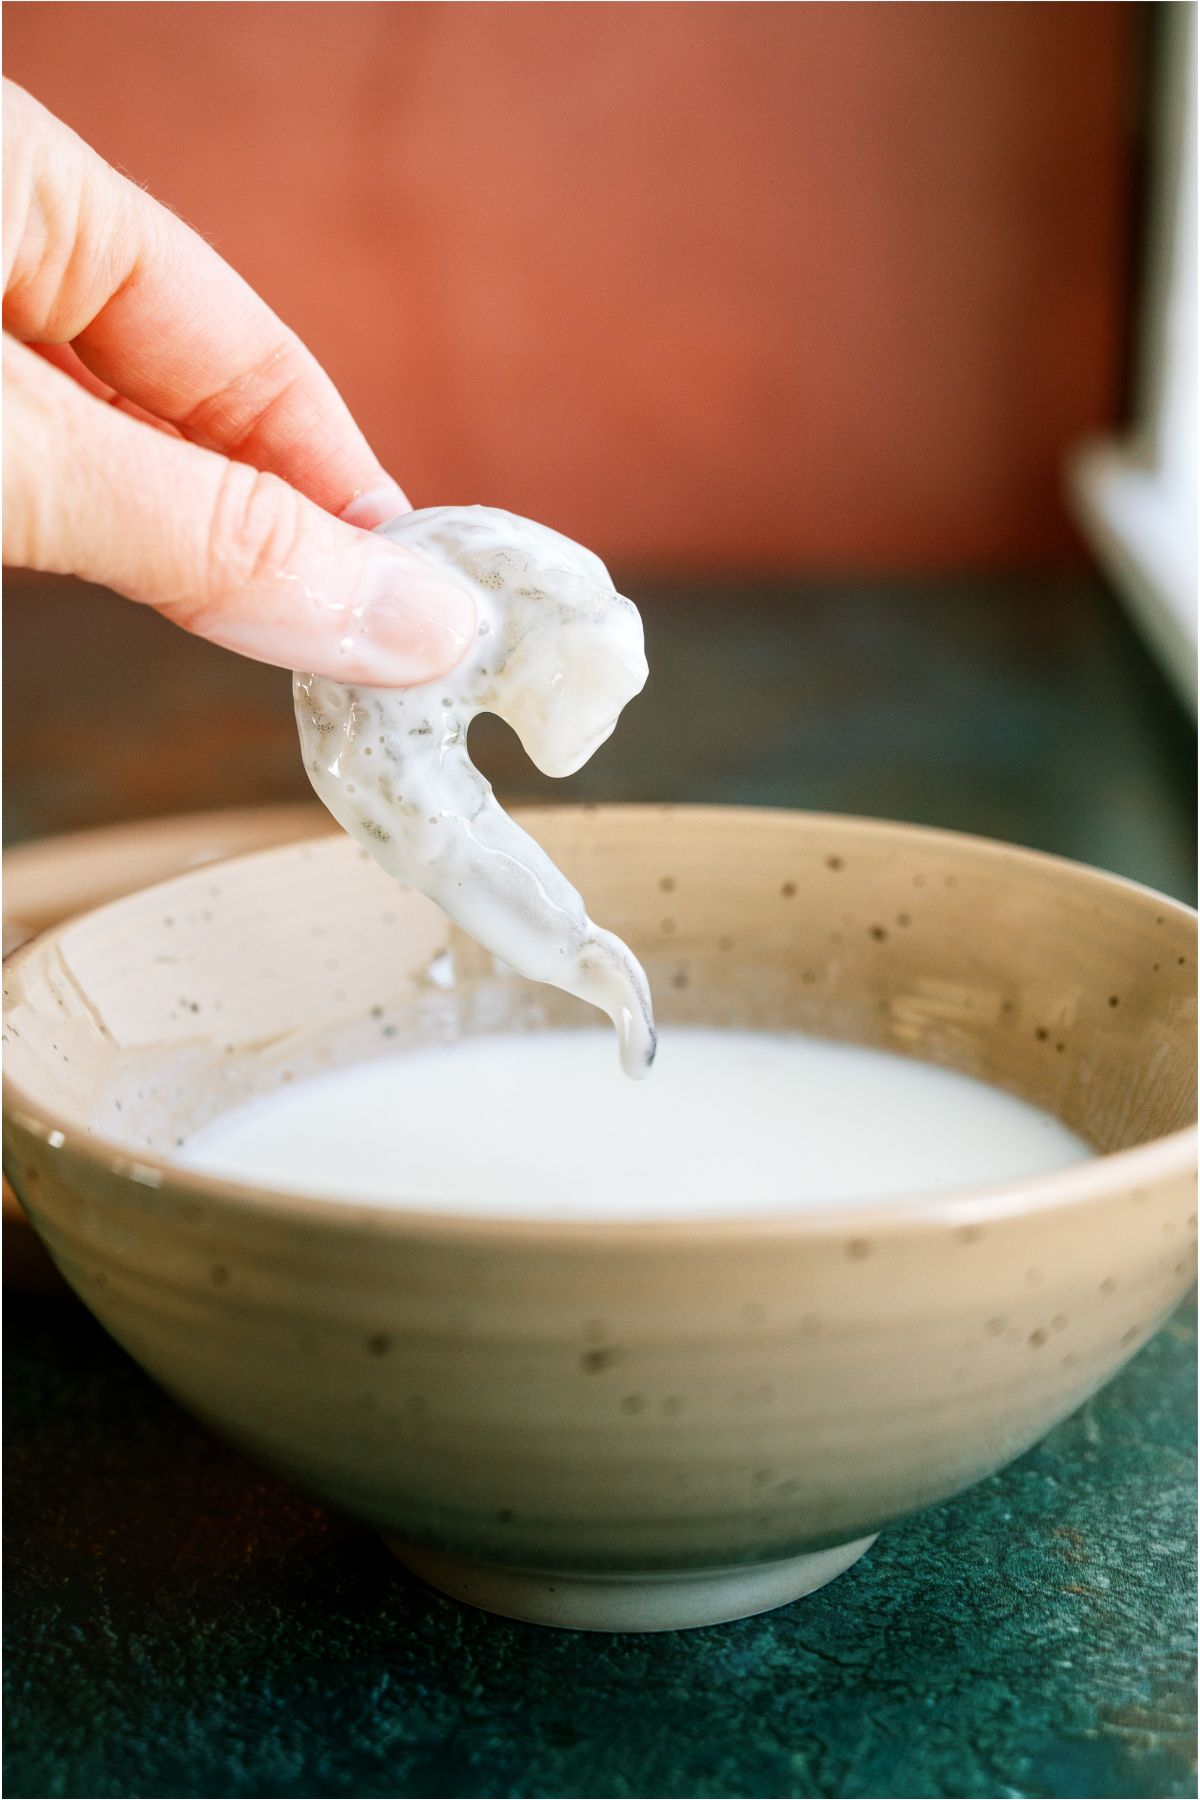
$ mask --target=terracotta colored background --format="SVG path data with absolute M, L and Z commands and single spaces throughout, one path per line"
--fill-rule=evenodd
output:
M 622 563 L 671 568 L 922 570 L 1051 562 L 1073 553 L 1058 494 L 1063 449 L 1113 414 L 1120 386 L 1129 210 L 1130 103 L 1138 9 L 1121 4 L 1015 4 L 587 5 L 429 4 L 17 5 L 6 8 L 6 69 L 211 238 L 318 350 L 415 503 L 484 499 L 546 519 Z

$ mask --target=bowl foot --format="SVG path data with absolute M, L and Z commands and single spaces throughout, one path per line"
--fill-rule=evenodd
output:
M 872 1546 L 874 1535 L 821 1551 L 766 1563 L 683 1572 L 654 1572 L 641 1575 L 584 1575 L 510 1568 L 442 1554 L 385 1536 L 385 1542 L 403 1564 L 431 1586 L 463 1602 L 492 1613 L 545 1626 L 586 1631 L 666 1631 L 708 1626 L 752 1616 L 808 1595 L 843 1573 Z

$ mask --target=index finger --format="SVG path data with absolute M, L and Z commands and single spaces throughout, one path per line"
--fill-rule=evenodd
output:
M 280 476 L 325 509 L 368 527 L 409 508 L 408 500 L 378 462 L 333 383 L 299 339 L 199 235 L 107 163 L 21 89 L 4 83 L 5 328 L 31 343 L 69 343 L 97 379 L 201 445 Z

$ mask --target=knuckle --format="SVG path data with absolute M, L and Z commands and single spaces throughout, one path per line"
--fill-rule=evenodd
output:
M 211 513 L 208 543 L 208 588 L 211 602 L 219 605 L 230 597 L 268 581 L 287 571 L 297 556 L 303 536 L 303 509 L 299 496 L 280 479 L 240 464 L 229 464 L 222 477 Z
M 5 337 L 3 349 L 3 412 L 5 560 L 36 568 L 54 568 L 71 536 L 61 522 L 65 510 L 62 444 L 78 441 L 81 419 L 70 414 L 68 387 L 33 352 Z
M 255 446 L 270 435 L 276 417 L 287 412 L 304 384 L 304 354 L 299 342 L 288 334 L 268 352 L 232 376 L 176 422 L 186 435 L 231 457 L 253 461 Z

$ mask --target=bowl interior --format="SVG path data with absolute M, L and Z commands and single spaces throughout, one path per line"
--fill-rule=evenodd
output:
M 732 808 L 540 808 L 524 821 L 580 888 L 594 918 L 629 940 L 651 977 L 661 1028 L 680 1023 L 798 1031 L 907 1053 L 987 1080 L 1052 1111 L 1102 1153 L 1133 1147 L 1195 1121 L 1195 943 L 1193 914 L 1145 889 L 1075 864 L 953 834 L 853 819 Z M 146 1155 L 167 1157 L 188 1134 L 248 1098 L 333 1066 L 482 1033 L 597 1020 L 579 1001 L 514 977 L 451 926 L 430 902 L 390 880 L 351 841 L 338 837 L 256 854 L 137 893 L 50 931 L 13 957 L 7 969 L 8 1101 L 52 1128 L 91 1135 Z

